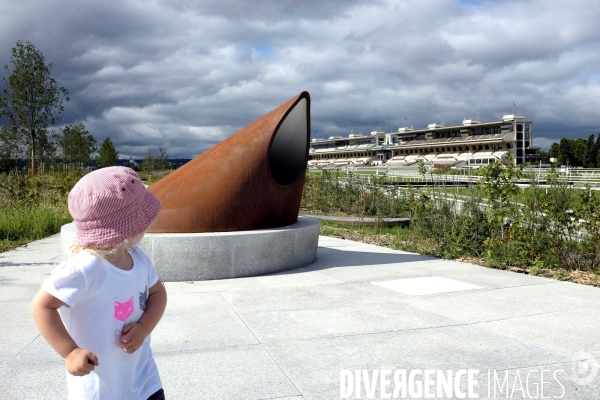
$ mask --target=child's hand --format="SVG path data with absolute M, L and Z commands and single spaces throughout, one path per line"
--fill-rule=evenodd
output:
M 87 375 L 94 370 L 95 366 L 99 365 L 97 357 L 92 353 L 86 350 L 80 348 L 76 348 L 68 354 L 65 359 L 67 370 L 69 373 L 75 376 L 82 376 Z
M 141 347 L 145 339 L 149 335 L 146 329 L 141 323 L 133 323 L 135 324 L 130 324 L 124 327 L 122 331 L 122 336 L 120 341 L 122 349 L 129 354 L 131 354 Z

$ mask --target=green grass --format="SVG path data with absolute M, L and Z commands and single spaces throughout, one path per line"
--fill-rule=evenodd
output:
M 32 241 L 41 239 L 56 233 L 60 231 L 61 226 L 72 221 L 71 217 L 66 206 L 56 205 L 25 205 L 21 206 L 12 206 L 0 210 L 0 252 L 6 251 Z
M 0 252 L 7 251 L 25 244 L 60 232 L 61 226 L 72 221 L 67 205 L 67 194 L 78 180 L 84 175 L 80 172 L 73 172 L 68 174 L 54 173 L 30 177 L 26 175 L 12 175 L 0 174 Z

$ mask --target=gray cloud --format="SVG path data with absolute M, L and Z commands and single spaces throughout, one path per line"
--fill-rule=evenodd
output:
M 325 136 L 371 131 L 377 124 L 388 132 L 406 124 L 421 128 L 432 121 L 459 124 L 463 117 L 494 121 L 515 110 L 534 122 L 534 135 L 544 147 L 563 137 L 585 137 L 600 130 L 597 114 L 600 104 L 600 34 L 596 27 L 600 12 L 594 0 L 527 1 L 455 0 L 361 1 L 273 0 L 257 2 L 238 0 L 205 1 L 119 2 L 112 0 L 83 2 L 27 0 L 18 2 L 6 0 L 0 6 L 0 64 L 6 64 L 16 40 L 31 40 L 54 65 L 54 77 L 71 91 L 63 124 L 82 120 L 98 140 L 110 136 L 123 156 L 142 157 L 149 148 L 166 147 L 173 158 L 195 156 L 305 89 L 312 94 L 312 135 Z

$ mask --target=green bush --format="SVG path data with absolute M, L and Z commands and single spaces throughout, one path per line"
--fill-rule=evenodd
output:
M 340 214 L 364 217 L 409 217 L 410 227 L 395 231 L 391 247 L 446 258 L 460 258 L 471 257 L 485 259 L 488 266 L 505 268 L 512 266 L 531 268 L 535 275 L 549 268 L 600 272 L 600 198 L 589 188 L 575 189 L 558 180 L 556 171 L 551 172 L 548 178 L 548 187 L 540 188 L 533 179 L 529 188 L 515 202 L 515 195 L 521 193 L 515 182 L 524 176 L 521 169 L 509 164 L 496 163 L 480 169 L 483 184 L 462 191 L 466 196 L 453 195 L 438 184 L 424 188 L 397 188 L 390 184 L 383 175 L 359 176 L 349 173 L 324 170 L 319 174 L 307 174 L 301 206 L 304 212 L 316 214 Z M 378 234 L 377 227 L 370 234 Z M 422 169 L 425 180 L 427 172 Z

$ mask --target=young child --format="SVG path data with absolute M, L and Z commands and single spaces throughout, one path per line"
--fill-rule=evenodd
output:
M 161 381 L 150 347 L 150 335 L 164 313 L 167 299 L 165 290 L 157 275 L 152 262 L 136 244 L 141 240 L 145 231 L 160 210 L 160 203 L 154 195 L 147 191 L 139 177 L 133 170 L 123 167 L 110 167 L 97 170 L 86 175 L 75 185 L 68 197 L 69 210 L 74 219 L 77 230 L 74 257 L 55 268 L 31 303 L 31 311 L 39 331 L 49 344 L 66 360 L 68 399 L 144 399 L 164 399 Z

